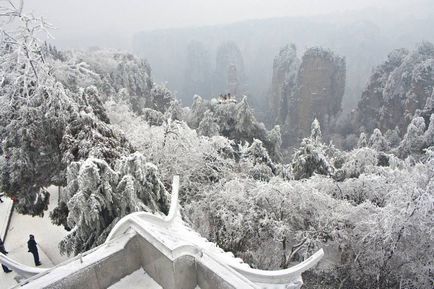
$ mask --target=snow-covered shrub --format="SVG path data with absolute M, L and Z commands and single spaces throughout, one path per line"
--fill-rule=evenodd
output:
M 194 201 L 185 205 L 185 212 L 195 228 L 225 249 L 230 250 L 254 266 L 266 269 L 284 268 L 294 260 L 299 261 L 308 256 L 317 248 L 326 248 L 326 265 L 320 265 L 315 271 L 321 280 L 334 277 L 345 288 L 394 288 L 398 283 L 410 284 L 416 288 L 429 288 L 429 266 L 433 248 L 429 245 L 433 237 L 429 232 L 434 218 L 432 194 L 433 165 L 420 164 L 415 167 L 376 167 L 376 158 L 372 156 L 372 163 L 365 165 L 368 169 L 357 178 L 349 178 L 338 183 L 328 176 L 316 175 L 302 182 L 294 180 L 285 181 L 278 177 L 273 178 L 268 182 L 246 178 L 237 178 L 227 182 L 221 181 Z M 376 151 L 366 148 L 361 150 Z
M 220 183 L 218 188 L 204 195 L 205 198 L 187 205 L 185 209 L 190 218 L 194 220 L 194 226 L 203 234 L 216 242 L 223 248 L 230 250 L 254 266 L 258 266 L 264 269 L 279 268 L 286 268 L 294 261 L 299 261 L 308 256 L 320 244 L 333 240 L 339 225 L 337 217 L 343 211 L 349 213 L 350 206 L 342 201 L 338 201 L 316 189 L 307 187 L 300 182 L 294 181 L 286 182 L 279 178 L 273 178 L 270 182 L 266 183 L 249 179 L 238 179 L 225 183 Z M 302 243 L 299 247 L 295 245 Z
M 347 154 L 347 158 L 342 167 L 341 170 L 344 174 L 346 178 L 356 178 L 363 173 L 368 172 L 370 167 L 377 165 L 378 157 L 378 152 L 372 149 L 364 147 L 366 148 L 355 149 Z
M 164 121 L 164 116 L 161 112 L 148 108 L 144 108 L 143 111 L 142 117 L 145 121 L 151 125 L 156 125 L 158 126 L 163 125 Z
M 431 244 L 434 240 L 431 232 L 434 225 L 434 213 L 432 209 L 434 204 L 432 195 L 433 189 L 433 166 L 419 164 L 413 168 L 399 172 L 395 180 L 385 179 L 384 184 L 395 188 L 389 191 L 388 198 L 385 206 L 377 213 L 362 221 L 356 223 L 351 241 L 354 254 L 354 263 L 350 265 L 349 275 L 353 281 L 352 288 L 394 288 L 400 285 L 406 288 L 432 288 L 432 258 L 434 250 Z M 395 185 L 389 185 L 395 181 Z
M 249 170 L 248 175 L 257 180 L 268 181 L 274 176 L 272 169 L 268 166 L 264 164 L 256 164 Z

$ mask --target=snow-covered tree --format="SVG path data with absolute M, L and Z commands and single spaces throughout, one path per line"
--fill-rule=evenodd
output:
M 220 126 L 219 126 L 217 121 L 214 117 L 213 113 L 210 111 L 206 111 L 203 115 L 203 117 L 198 127 L 198 132 L 203 135 L 211 137 L 212 136 L 216 136 L 220 135 Z
M 282 159 L 281 147 L 282 143 L 282 137 L 281 130 L 279 125 L 276 125 L 272 130 L 267 133 L 267 142 L 269 145 L 269 149 L 271 156 L 271 158 L 278 161 Z
M 426 147 L 431 147 L 431 149 L 434 145 L 434 114 L 431 114 L 428 127 L 424 134 L 425 144 Z
M 237 142 L 247 142 L 252 143 L 254 138 L 260 140 L 267 149 L 273 160 L 279 160 L 281 156 L 280 148 L 281 142 L 280 128 L 275 127 L 272 131 L 267 131 L 264 124 L 257 121 L 252 110 L 247 101 L 247 97 L 245 97 L 238 103 L 231 102 L 218 104 L 220 103 L 213 104 L 212 102 L 206 103 L 201 97 L 196 97 L 191 110 L 188 115 L 187 119 L 189 124 L 192 128 L 198 128 L 198 133 L 208 136 L 221 135 Z
M 205 112 L 208 110 L 208 106 L 209 106 L 200 95 L 194 95 L 193 100 L 193 101 L 190 112 L 188 115 L 187 123 L 192 127 L 195 128 L 199 127 L 199 125 L 204 116 Z
M 145 208 L 151 211 L 167 211 L 167 193 L 159 179 L 157 169 L 136 155 L 129 157 L 139 161 L 130 161 L 126 156 L 133 152 L 133 148 L 123 135 L 110 126 L 108 117 L 102 104 L 100 88 L 94 86 L 86 87 L 66 87 L 56 79 L 51 61 L 46 61 L 46 50 L 36 36 L 46 26 L 43 20 L 28 16 L 22 13 L 22 1 L 17 8 L 11 1 L 0 5 L 0 17 L 8 19 L 1 25 L 0 62 L 0 94 L 1 104 L 6 104 L 0 111 L 1 142 L 0 159 L 0 190 L 15 199 L 16 207 L 19 212 L 34 215 L 42 215 L 47 208 L 49 197 L 44 188 L 51 185 L 66 186 L 66 199 L 63 199 L 52 215 L 53 221 L 73 230 L 61 244 L 62 251 L 75 254 L 88 249 L 102 242 L 116 220 L 131 211 Z M 14 29 L 9 30 L 8 24 Z
M 181 185 L 183 189 L 181 195 L 182 200 L 186 199 L 185 194 L 194 199 L 199 191 L 204 190 L 215 182 L 230 175 L 235 162 L 234 144 L 226 138 L 221 136 L 206 137 L 198 135 L 196 130 L 191 129 L 184 121 L 166 121 L 160 126 L 150 125 L 144 121 L 144 119 L 133 114 L 125 105 L 120 107 L 116 105 L 107 106 L 111 121 L 114 125 L 124 132 L 135 148 L 143 154 L 147 156 L 151 162 L 157 164 L 161 173 L 164 183 L 170 183 L 174 174 L 180 175 Z
M 251 145 L 247 144 L 246 146 L 240 146 L 240 152 L 241 158 L 240 163 L 249 174 L 251 176 L 255 179 L 259 179 L 267 181 L 272 177 L 273 177 L 276 170 L 275 164 L 272 161 L 266 149 L 260 140 L 255 139 Z
M 357 148 L 361 148 L 369 146 L 368 145 L 368 141 L 366 133 L 362 132 L 359 137 L 359 139 L 357 143 Z
M 414 167 L 409 167 L 403 162 L 390 156 L 390 167 L 377 166 L 377 152 L 370 148 L 363 148 L 347 153 L 345 170 L 362 162 L 358 175 L 337 182 L 332 178 L 318 174 L 302 182 L 295 180 L 285 180 L 275 177 L 265 182 L 260 178 L 237 178 L 230 181 L 219 182 L 212 190 L 202 193 L 200 197 L 185 206 L 193 226 L 203 234 L 227 250 L 231 250 L 248 262 L 264 269 L 283 268 L 295 260 L 300 261 L 317 247 L 327 247 L 331 254 L 326 267 L 320 265 L 315 272 L 320 280 L 333 280 L 343 288 L 393 288 L 399 284 L 411 288 L 429 288 L 430 277 L 431 235 L 428 231 L 432 226 L 433 219 L 431 191 L 432 187 L 432 162 L 421 163 Z
M 2 107 L 0 111 L 0 136 L 2 148 L 0 152 L 2 177 L 0 183 L 0 190 L 17 199 L 17 209 L 21 212 L 36 215 L 42 214 L 48 203 L 48 195 L 43 188 L 52 183 L 59 183 L 59 171 L 62 167 L 61 161 L 61 153 L 58 148 L 62 138 L 62 130 L 66 123 L 67 117 L 63 116 L 64 111 L 70 109 L 70 104 L 62 86 L 56 83 L 51 76 L 49 67 L 46 63 L 38 34 L 47 33 L 46 29 L 50 26 L 41 18 L 25 15 L 23 11 L 23 1 L 16 3 L 9 1 L 4 1 L 0 6 L 0 96 Z
M 322 134 L 319 121 L 315 118 L 313 122 L 312 121 L 311 129 L 311 133 L 310 137 L 313 141 L 317 142 L 321 142 L 322 140 Z
M 369 147 L 370 147 L 378 151 L 388 151 L 390 148 L 388 143 L 387 142 L 386 138 L 382 135 L 381 131 L 377 128 L 375 128 L 370 138 L 369 139 L 369 144 L 368 142 Z
M 416 116 L 407 127 L 407 131 L 405 135 L 398 148 L 398 152 L 400 157 L 404 158 L 410 155 L 415 156 L 422 154 L 425 147 L 424 133 L 426 128 L 425 121 L 422 117 Z
M 386 139 L 391 148 L 394 148 L 398 146 L 401 141 L 401 139 L 399 135 L 399 130 L 397 126 L 396 128 L 392 130 L 390 129 L 387 130 L 384 136 Z
M 98 49 L 83 51 L 65 51 L 60 59 L 53 54 L 50 49 L 45 49 L 48 51 L 47 60 L 52 66 L 53 74 L 57 80 L 61 82 L 64 86 L 72 91 L 77 92 L 82 88 L 90 86 L 94 86 L 98 89 L 100 98 L 104 102 L 109 101 L 124 102 L 131 106 L 132 110 L 141 115 L 146 108 L 156 110 L 164 114 L 171 105 L 174 100 L 174 95 L 162 84 L 157 84 L 153 82 L 151 75 L 151 69 L 149 65 L 146 61 L 131 54 L 108 50 Z
M 68 184 L 66 191 L 66 208 L 68 212 L 66 220 L 57 219 L 57 223 L 66 224 L 72 231 L 60 244 L 61 251 L 70 254 L 77 254 L 104 242 L 108 234 L 119 219 L 130 213 L 138 211 L 160 212 L 167 213 L 169 206 L 169 195 L 160 180 L 158 169 L 152 164 L 147 162 L 142 154 L 137 153 L 118 159 L 114 171 L 107 162 L 94 158 L 89 158 L 83 161 L 71 163 L 67 171 Z
M 326 146 L 322 142 L 321 132 L 319 122 L 315 119 L 312 123 L 311 133 L 310 137 L 303 139 L 300 147 L 295 152 L 293 156 L 292 163 L 292 168 L 294 177 L 296 180 L 311 177 L 314 173 L 328 175 L 332 174 L 334 169 L 326 156 Z

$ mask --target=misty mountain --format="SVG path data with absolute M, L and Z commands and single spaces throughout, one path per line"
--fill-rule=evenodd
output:
M 346 85 L 342 108 L 347 111 L 355 107 L 374 67 L 380 64 L 393 49 L 401 47 L 411 49 L 422 41 L 434 41 L 434 34 L 429 31 L 434 25 L 434 13 L 426 9 L 416 17 L 402 12 L 397 18 L 397 12 L 378 9 L 366 9 L 361 11 L 345 13 L 337 13 L 319 16 L 274 18 L 262 20 L 251 20 L 225 25 L 146 31 L 135 34 L 133 41 L 133 51 L 147 59 L 153 68 L 153 74 L 158 81 L 167 81 L 168 88 L 176 92 L 178 97 L 187 105 L 191 104 L 193 97 L 192 92 L 187 87 L 185 74 L 189 73 L 188 64 L 192 61 L 187 49 L 191 43 L 199 43 L 206 52 L 200 56 L 207 55 L 208 59 L 202 60 L 211 63 L 211 71 L 216 69 L 217 48 L 223 43 L 233 41 L 239 48 L 243 57 L 246 82 L 245 90 L 259 115 L 266 110 L 266 96 L 270 93 L 273 63 L 274 58 L 282 47 L 293 42 L 297 47 L 298 58 L 302 56 L 307 49 L 313 46 L 323 46 L 346 58 L 347 72 Z M 212 91 L 210 95 L 201 95 L 206 98 L 210 98 L 218 92 Z

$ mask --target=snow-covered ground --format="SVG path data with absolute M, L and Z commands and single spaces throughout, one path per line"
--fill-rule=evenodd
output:
M 68 232 L 61 227 L 52 224 L 48 214 L 56 207 L 58 198 L 58 192 L 57 187 L 53 187 L 47 188 L 50 193 L 50 202 L 49 207 L 43 218 L 17 214 L 16 212 L 13 212 L 5 241 L 5 249 L 9 252 L 8 257 L 26 265 L 34 266 L 33 255 L 28 252 L 27 243 L 29 238 L 29 234 L 33 234 L 38 244 L 39 254 L 42 267 L 51 267 L 68 259 L 68 257 L 60 255 L 58 247 L 59 243 Z M 13 272 L 7 274 L 0 270 L 0 288 L 8 288 L 17 284 L 18 276 Z M 0 220 L 3 224 L 5 220 Z
M 5 234 L 6 236 L 6 231 L 7 229 L 9 216 L 10 216 L 13 204 L 13 201 L 9 198 L 2 196 L 1 199 L 4 202 L 0 202 L 0 238 L 4 239 Z
M 149 289 L 162 289 L 162 288 L 159 284 L 155 282 L 153 278 L 148 275 L 143 269 L 144 268 L 140 268 L 140 269 L 123 278 L 119 281 L 108 288 L 109 289 L 122 289 L 126 288 L 133 289 L 140 289 L 144 288 Z

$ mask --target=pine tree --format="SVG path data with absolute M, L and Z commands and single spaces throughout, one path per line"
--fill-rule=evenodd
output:
M 303 139 L 300 147 L 295 152 L 293 156 L 292 163 L 292 169 L 294 177 L 297 180 L 304 178 L 308 178 L 315 174 L 331 175 L 334 169 L 330 163 L 326 156 L 326 146 L 322 142 L 322 137 L 321 133 L 320 124 L 316 118 L 312 123 L 311 129 L 311 133 L 310 137 Z
M 423 150 L 426 146 L 424 135 L 425 130 L 426 126 L 423 117 L 415 116 L 407 128 L 407 131 L 402 140 L 398 148 L 398 152 L 400 157 L 404 158 L 410 155 L 415 156 L 419 156 L 423 154 Z
M 388 151 L 390 148 L 388 143 L 387 142 L 387 141 L 378 128 L 375 128 L 370 138 L 369 139 L 369 144 L 368 142 L 369 147 L 370 147 L 378 151 Z
M 362 132 L 359 137 L 359 139 L 357 143 L 357 147 L 360 148 L 366 147 L 368 146 L 368 142 L 366 133 Z

